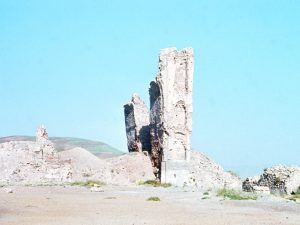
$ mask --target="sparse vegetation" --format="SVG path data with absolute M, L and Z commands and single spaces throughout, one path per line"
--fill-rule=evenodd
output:
M 297 191 L 292 193 L 292 196 L 288 197 L 289 200 L 295 201 L 300 200 L 300 185 L 297 190 Z
M 203 199 L 201 200 L 206 200 L 211 199 L 207 196 L 205 196 L 201 198 Z
M 157 202 L 161 201 L 159 197 L 150 197 L 146 200 L 149 201 L 153 201 Z
M 89 187 L 102 186 L 106 184 L 100 181 L 90 180 L 86 180 L 88 181 L 79 181 L 71 183 L 71 186 L 78 186 Z
M 83 148 L 96 155 L 103 153 L 109 153 L 116 156 L 124 154 L 121 151 L 105 143 L 97 141 L 83 139 L 79 138 L 63 137 L 50 137 L 49 139 L 55 144 L 57 152 L 58 151 L 62 151 L 71 149 L 76 147 L 80 147 Z M 11 141 L 35 141 L 36 137 L 30 136 L 13 136 L 9 137 L 6 137 L 0 138 L 0 143 Z
M 300 195 L 300 185 L 297 190 L 294 194 L 296 195 Z
M 209 192 L 204 192 L 203 194 L 204 196 L 208 196 L 209 194 Z
M 271 191 L 271 193 L 272 195 L 277 197 L 286 198 L 287 194 L 283 192 L 277 191 Z
M 235 200 L 257 200 L 257 196 L 253 194 L 248 194 L 236 191 L 231 189 L 227 189 L 223 188 L 224 189 L 220 189 L 217 194 L 218 197 L 223 197 L 224 199 Z
M 226 171 L 233 176 L 240 178 L 240 177 L 236 172 L 229 170 L 230 171 Z
M 161 183 L 160 181 L 156 180 L 148 180 L 146 181 L 140 181 L 139 180 L 138 185 L 143 185 L 157 187 L 162 187 L 167 188 L 173 186 L 169 183 Z
M 276 177 L 274 182 L 276 186 L 277 185 L 281 183 L 281 181 L 279 177 Z

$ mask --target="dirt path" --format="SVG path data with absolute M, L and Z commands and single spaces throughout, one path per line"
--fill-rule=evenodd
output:
M 7 225 L 111 225 L 146 225 L 199 225 L 203 224 L 208 225 L 233 225 L 237 224 L 248 225 L 259 225 L 263 224 L 267 225 L 280 224 L 300 225 L 300 203 L 275 200 L 245 201 L 220 201 L 220 199 L 202 200 L 202 194 L 195 192 L 186 192 L 182 190 L 173 188 L 164 189 L 160 188 L 134 187 L 122 187 L 106 186 L 103 192 L 96 193 L 84 188 L 64 187 L 16 187 L 13 194 L 7 194 L 0 187 L 0 224 Z M 159 202 L 150 202 L 145 200 L 152 196 L 158 196 L 162 200 Z

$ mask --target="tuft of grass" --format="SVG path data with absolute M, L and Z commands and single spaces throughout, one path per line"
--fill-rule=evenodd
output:
M 211 199 L 207 196 L 205 196 L 201 198 L 203 199 L 201 200 L 206 200 Z
M 161 183 L 160 181 L 156 180 L 148 180 L 146 181 L 140 181 L 139 180 L 138 185 L 143 185 L 157 187 L 162 187 L 167 188 L 173 186 L 169 183 Z
M 88 181 L 79 181 L 71 183 L 71 186 L 78 186 L 89 187 L 102 186 L 106 184 L 100 181 L 90 180 L 86 180 Z
M 223 188 L 224 189 L 220 189 L 217 194 L 218 197 L 223 197 L 224 199 L 237 200 L 257 200 L 257 196 L 248 194 L 246 195 L 242 193 L 231 189 L 227 189 Z
M 153 201 L 157 202 L 161 201 L 159 197 L 150 197 L 146 200 L 149 201 Z
M 209 192 L 204 192 L 203 194 L 204 196 L 208 196 L 209 194 Z

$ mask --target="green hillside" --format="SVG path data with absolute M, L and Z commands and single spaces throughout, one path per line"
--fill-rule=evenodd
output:
M 124 153 L 121 151 L 107 144 L 102 142 L 84 139 L 68 137 L 53 137 L 49 138 L 54 144 L 57 151 L 62 151 L 71 149 L 76 147 L 80 147 L 85 149 L 98 156 L 105 156 L 103 155 L 109 156 L 120 155 Z M 31 136 L 11 136 L 7 137 L 4 137 L 0 138 L 0 143 L 11 141 L 35 141 L 35 137 Z

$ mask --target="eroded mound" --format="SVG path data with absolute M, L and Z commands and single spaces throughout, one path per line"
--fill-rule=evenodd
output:
M 60 184 L 78 181 L 96 180 L 109 184 L 127 185 L 143 180 L 151 180 L 155 179 L 150 158 L 142 153 L 132 153 L 107 159 L 101 159 L 82 148 L 76 148 L 61 152 L 56 152 L 50 141 L 42 145 L 36 142 L 24 141 L 13 141 L 0 144 L 0 184 L 29 184 L 33 185 L 46 184 Z M 189 172 L 189 177 L 188 182 L 184 185 L 195 187 L 202 189 L 216 189 L 225 187 L 239 189 L 241 186 L 240 180 L 236 177 L 225 171 L 217 164 L 200 152 L 192 151 L 191 158 L 188 168 Z
M 189 181 L 191 186 L 195 186 L 203 190 L 212 189 L 228 188 L 233 189 L 241 189 L 241 182 L 240 178 L 228 172 L 224 171 L 222 167 L 202 153 L 197 151 L 191 151 L 191 157 L 189 169 L 190 169 L 190 177 Z

